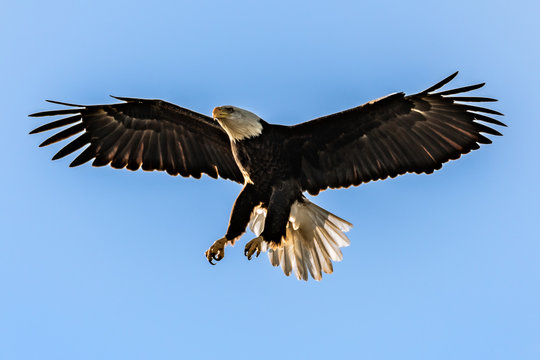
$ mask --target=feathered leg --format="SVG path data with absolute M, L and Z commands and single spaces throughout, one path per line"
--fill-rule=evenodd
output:
M 205 253 L 206 257 L 211 264 L 214 265 L 213 260 L 218 261 L 224 258 L 224 249 L 227 244 L 234 244 L 235 240 L 241 236 L 245 231 L 250 219 L 254 207 L 259 204 L 254 188 L 253 184 L 246 184 L 236 200 L 232 210 L 228 228 L 226 235 L 222 238 L 216 241 Z
M 244 253 L 250 260 L 253 254 L 259 255 L 261 251 L 266 251 L 267 245 L 272 248 L 277 248 L 280 244 L 282 239 L 285 235 L 291 207 L 293 202 L 300 196 L 300 190 L 290 182 L 283 182 L 278 187 L 274 187 L 268 205 L 267 213 L 265 221 L 264 229 L 261 235 L 247 243 L 245 249 Z

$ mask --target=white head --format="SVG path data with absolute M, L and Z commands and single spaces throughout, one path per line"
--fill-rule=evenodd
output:
M 213 109 L 213 118 L 217 120 L 221 126 L 227 133 L 232 141 L 237 141 L 257 136 L 261 134 L 263 126 L 262 125 L 261 120 L 258 116 L 251 112 L 234 106 L 221 106 Z

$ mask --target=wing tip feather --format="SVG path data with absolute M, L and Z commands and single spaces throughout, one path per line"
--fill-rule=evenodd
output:
M 54 100 L 47 99 L 44 101 L 51 103 L 59 105 L 75 107 L 86 107 L 83 105 L 70 103 L 62 102 Z
M 143 99 L 127 97 L 123 97 L 111 95 L 109 95 L 110 97 L 121 101 L 128 102 L 142 102 Z
M 436 90 L 442 87 L 451 81 L 458 75 L 459 71 L 455 71 L 454 73 L 448 76 L 434 85 L 425 90 L 420 93 L 422 94 L 426 94 Z

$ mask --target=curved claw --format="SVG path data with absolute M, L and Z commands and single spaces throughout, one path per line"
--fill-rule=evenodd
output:
M 216 265 L 217 264 L 213 263 L 213 258 L 211 254 L 210 253 L 210 249 L 206 251 L 205 252 L 205 256 L 210 264 L 212 265 Z

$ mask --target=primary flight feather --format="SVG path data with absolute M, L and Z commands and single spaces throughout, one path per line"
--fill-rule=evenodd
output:
M 249 258 L 267 250 L 272 265 L 281 266 L 286 276 L 294 271 L 298 278 L 308 280 L 308 273 L 316 280 L 333 271 L 332 262 L 342 260 L 341 247 L 349 245 L 349 240 L 344 233 L 351 228 L 351 224 L 312 203 L 303 196 L 304 191 L 314 195 L 325 189 L 346 187 L 411 172 L 428 174 L 440 168 L 442 164 L 491 142 L 484 134 L 501 135 L 492 125 L 506 126 L 490 115 L 503 115 L 494 110 L 469 104 L 496 101 L 490 98 L 459 95 L 480 88 L 483 84 L 436 92 L 456 76 L 457 72 L 427 89 L 414 95 L 395 93 L 360 106 L 293 126 L 272 125 L 250 112 L 233 106 L 215 107 L 212 118 L 160 100 L 114 97 L 123 103 L 104 105 L 80 105 L 49 101 L 72 108 L 35 113 L 29 116 L 69 115 L 68 117 L 48 123 L 33 130 L 31 134 L 70 126 L 44 141 L 42 147 L 81 134 L 61 149 L 52 159 L 58 159 L 84 148 L 69 166 L 78 166 L 93 159 L 93 166 L 110 165 L 114 168 L 161 170 L 173 175 L 200 177 L 203 173 L 213 178 L 222 177 L 245 185 L 233 206 L 227 233 L 205 252 L 210 263 L 223 259 L 225 246 L 234 243 L 249 226 L 257 237 L 246 244 L 245 253 Z

